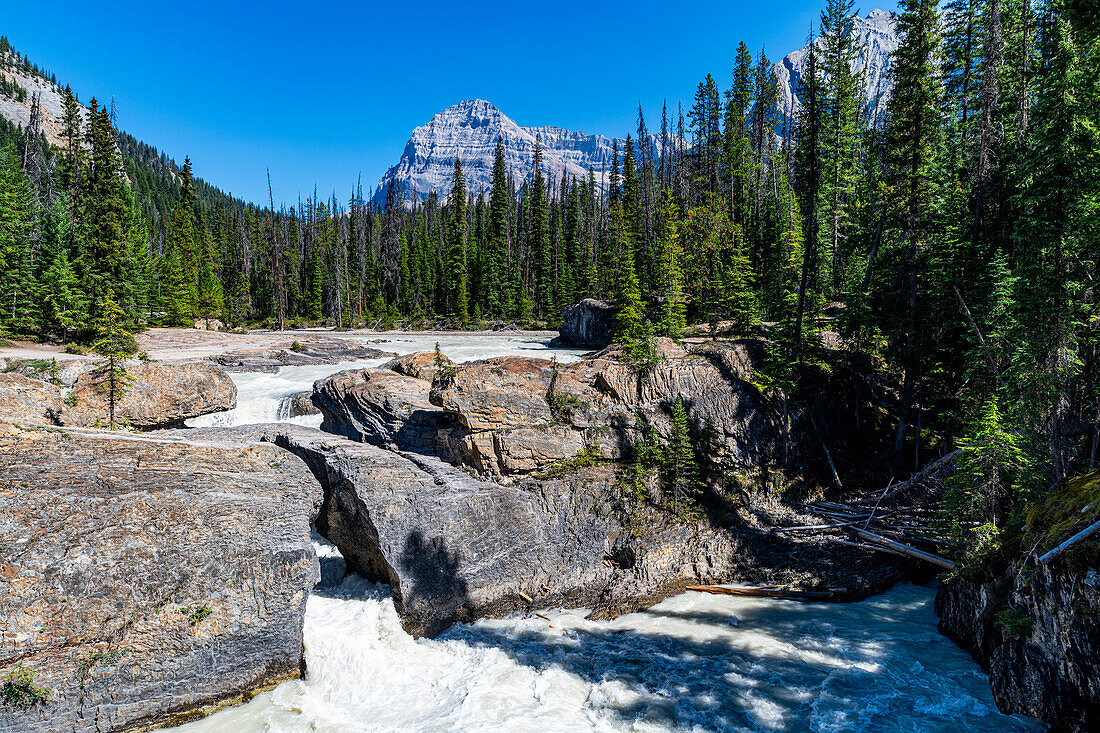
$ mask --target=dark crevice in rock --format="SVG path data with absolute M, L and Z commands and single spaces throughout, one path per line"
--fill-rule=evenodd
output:
M 324 498 L 314 523 L 317 533 L 336 546 L 347 564 L 348 571 L 358 573 L 371 582 L 385 583 L 393 587 L 395 604 L 400 608 L 401 595 L 394 568 L 387 562 L 380 548 L 378 530 L 371 518 L 370 510 L 357 495 L 354 486 L 330 466 L 324 454 L 315 448 L 310 450 L 283 434 L 275 436 L 274 443 L 302 459 L 320 484 Z

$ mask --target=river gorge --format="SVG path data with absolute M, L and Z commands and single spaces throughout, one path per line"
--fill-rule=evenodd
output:
M 456 625 L 435 639 L 413 638 L 402 627 L 388 587 L 345 574 L 343 560 L 334 546 L 315 534 L 323 578 L 307 601 L 304 632 L 305 678 L 284 683 L 245 704 L 177 728 L 185 733 L 388 731 L 673 731 L 930 731 L 934 730 L 1023 731 L 1044 729 L 1030 718 L 1000 714 L 990 694 L 988 678 L 967 653 L 937 631 L 933 603 L 935 587 L 903 584 L 860 602 L 843 604 L 728 597 L 686 592 L 643 611 L 604 621 L 585 620 L 585 609 L 556 609 Z M 194 419 L 192 425 L 223 426 L 273 422 L 286 415 L 285 401 L 328 375 L 345 369 L 378 366 L 385 358 L 333 365 L 282 368 L 277 374 L 234 373 L 239 405 L 232 411 Z M 439 349 L 456 362 L 506 355 L 553 356 L 563 364 L 580 357 L 581 351 L 546 349 L 546 341 L 519 336 L 429 336 L 391 339 L 377 347 L 402 353 Z M 320 416 L 282 418 L 316 427 Z

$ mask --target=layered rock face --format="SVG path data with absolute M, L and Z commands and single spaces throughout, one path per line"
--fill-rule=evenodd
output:
M 674 522 L 649 507 L 625 508 L 618 467 L 604 459 L 628 459 L 640 439 L 671 433 L 669 405 L 681 397 L 693 423 L 712 429 L 714 458 L 748 469 L 774 465 L 778 454 L 776 428 L 749 378 L 762 357 L 761 345 L 750 341 L 702 347 L 689 354 L 667 339 L 658 345 L 665 358 L 643 375 L 618 359 L 614 349 L 567 366 L 543 359 L 504 357 L 438 368 L 433 382 L 407 375 L 433 362 L 430 351 L 401 358 L 386 368 L 347 371 L 316 383 L 313 399 L 324 415 L 324 426 L 351 439 L 285 430 L 275 440 L 306 459 L 325 488 L 327 499 L 317 526 L 363 574 L 394 586 L 398 608 L 409 632 L 432 635 L 455 621 L 549 605 L 585 605 L 606 616 L 647 606 L 694 583 L 747 580 L 830 587 L 855 598 L 885 587 L 900 577 L 896 565 L 828 542 L 773 533 L 747 512 L 734 532 L 705 522 Z
M 119 423 L 140 430 L 171 427 L 196 416 L 233 409 L 236 404 L 236 386 L 224 372 L 210 364 L 196 363 L 173 365 L 148 363 L 127 365 L 125 369 L 130 378 L 124 386 L 124 395 L 116 406 L 115 415 Z M 53 384 L 14 373 L 0 374 L 0 420 L 84 427 L 106 425 L 109 419 L 109 395 L 103 377 L 88 367 L 78 371 L 71 391 L 62 399 L 60 389 Z
M 62 400 L 59 388 L 55 385 L 16 373 L 0 373 L 0 419 L 18 422 L 43 423 L 55 422 L 62 409 Z
M 307 429 L 269 425 L 267 437 L 305 459 L 323 486 L 326 498 L 317 523 L 318 531 L 337 546 L 352 568 L 372 580 L 390 584 L 405 630 L 415 635 L 435 635 L 456 622 L 556 606 L 591 608 L 596 619 L 644 608 L 695 583 L 725 582 L 736 579 L 815 586 L 824 580 L 835 589 L 843 578 L 853 599 L 887 586 L 898 578 L 896 567 L 825 543 L 767 534 L 757 529 L 736 533 L 698 525 L 668 524 L 650 512 L 642 521 L 644 529 L 626 527 L 623 515 L 612 508 L 620 498 L 614 466 L 593 466 L 552 479 L 527 479 L 513 486 L 475 478 L 434 456 L 390 450 Z
M 173 426 L 193 417 L 232 409 L 236 404 L 236 386 L 224 372 L 210 364 L 198 363 L 167 365 L 149 363 L 126 366 L 126 370 L 132 380 L 126 385 L 123 398 L 116 406 L 116 419 L 132 427 L 143 430 Z M 89 372 L 78 377 L 61 413 L 61 422 L 65 425 L 91 426 L 108 423 L 108 395 L 102 378 Z
M 1051 724 L 1053 730 L 1091 732 L 1100 716 L 1100 578 L 1095 571 L 1085 577 L 1058 564 L 1052 568 L 1043 567 L 1025 574 L 1010 568 L 999 576 L 978 580 L 961 577 L 952 578 L 938 595 L 936 605 L 942 631 L 967 649 L 989 672 L 994 699 L 1003 712 L 1024 714 Z M 1029 626 L 1017 634 L 1000 614 L 1007 612 Z
M 1095 537 L 1073 546 L 1067 553 L 1044 565 L 1034 559 L 1100 517 L 1100 472 L 1077 478 L 1033 509 L 1023 537 L 1018 539 L 1018 551 L 1003 551 L 990 560 L 949 579 L 936 598 L 941 630 L 969 651 L 989 671 L 991 688 L 999 708 L 1006 713 L 1020 713 L 1042 720 L 1058 731 L 1092 731 L 1100 717 L 1100 543 Z
M 621 361 L 614 350 L 568 365 L 526 357 L 503 357 L 459 365 L 433 383 L 382 369 L 343 373 L 315 385 L 314 400 L 325 416 L 324 428 L 381 446 L 437 455 L 486 477 L 505 480 L 585 454 L 616 460 L 623 458 L 648 430 L 667 438 L 671 433 L 669 410 L 674 400 L 683 399 L 692 423 L 712 430 L 720 457 L 757 467 L 775 457 L 777 432 L 755 389 L 746 381 L 762 355 L 761 345 L 747 341 L 719 347 L 703 347 L 689 355 L 668 339 L 659 343 L 665 358 L 643 376 Z
M 0 424 L 0 629 L 0 676 L 22 665 L 47 692 L 47 701 L 23 708 L 0 704 L 0 731 L 115 731 L 171 723 L 186 714 L 299 675 L 305 600 L 320 575 L 310 539 L 310 521 L 322 501 L 319 486 L 303 462 L 275 446 L 252 443 L 245 435 L 207 442 L 193 432 L 189 442 L 80 429 L 18 428 Z
M 562 321 L 559 331 L 560 338 L 565 342 L 579 347 L 602 348 L 611 343 L 614 329 L 614 310 L 608 303 L 594 299 L 588 298 L 564 308 Z

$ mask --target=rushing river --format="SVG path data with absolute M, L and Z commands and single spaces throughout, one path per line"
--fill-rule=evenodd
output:
M 589 621 L 581 609 L 544 610 L 542 614 L 457 625 L 438 638 L 415 640 L 403 631 L 388 588 L 345 573 L 342 558 L 334 547 L 316 536 L 323 579 L 307 602 L 304 636 L 307 676 L 255 697 L 251 702 L 176 729 L 188 733 L 337 733 L 367 731 L 873 731 L 1034 731 L 1043 727 L 1028 718 L 1000 715 L 991 697 L 987 677 L 963 650 L 937 632 L 933 588 L 903 585 L 857 604 L 826 604 L 684 593 L 644 611 L 601 622 Z M 239 407 L 201 423 L 224 425 L 281 420 L 287 396 L 310 388 L 314 380 L 343 369 L 380 364 L 381 359 L 322 367 L 287 367 L 276 375 L 235 373 Z M 547 351 L 543 342 L 515 336 L 455 336 L 396 338 L 378 347 L 400 353 L 431 349 L 436 341 L 455 362 L 508 354 L 555 356 L 563 362 L 577 358 L 582 351 Z M 295 422 L 318 425 L 318 418 L 296 418 Z

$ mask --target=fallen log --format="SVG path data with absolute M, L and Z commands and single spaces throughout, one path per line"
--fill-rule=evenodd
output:
M 796 600 L 830 600 L 838 597 L 838 593 L 834 591 L 805 591 L 791 590 L 780 587 L 733 587 L 711 586 L 688 586 L 685 590 L 721 595 L 726 595 L 742 597 L 763 597 Z
M 854 504 L 866 504 L 880 501 L 908 488 L 913 484 L 934 474 L 941 470 L 962 453 L 961 448 L 956 450 L 930 462 L 907 479 L 887 488 L 881 496 L 877 496 L 877 491 L 852 502 Z
M 1097 521 L 1083 530 L 1075 534 L 1065 541 L 1043 555 L 1038 560 L 1039 563 L 1045 565 L 1052 561 L 1061 555 L 1073 545 L 1080 541 L 1088 538 L 1100 530 L 1100 521 Z
M 897 553 L 932 563 L 951 571 L 955 570 L 956 564 L 952 561 L 934 554 L 922 551 L 878 534 L 863 529 L 851 528 L 859 537 L 873 544 L 881 545 Z
M 850 526 L 861 523 L 860 521 L 847 522 L 831 524 L 807 525 L 775 528 L 774 532 L 783 532 L 805 530 L 817 530 L 839 528 Z
M 854 542 L 834 537 L 830 537 L 832 541 L 843 545 L 865 550 L 881 552 L 902 557 L 906 556 L 885 547 L 878 545 L 872 545 L 865 543 Z

